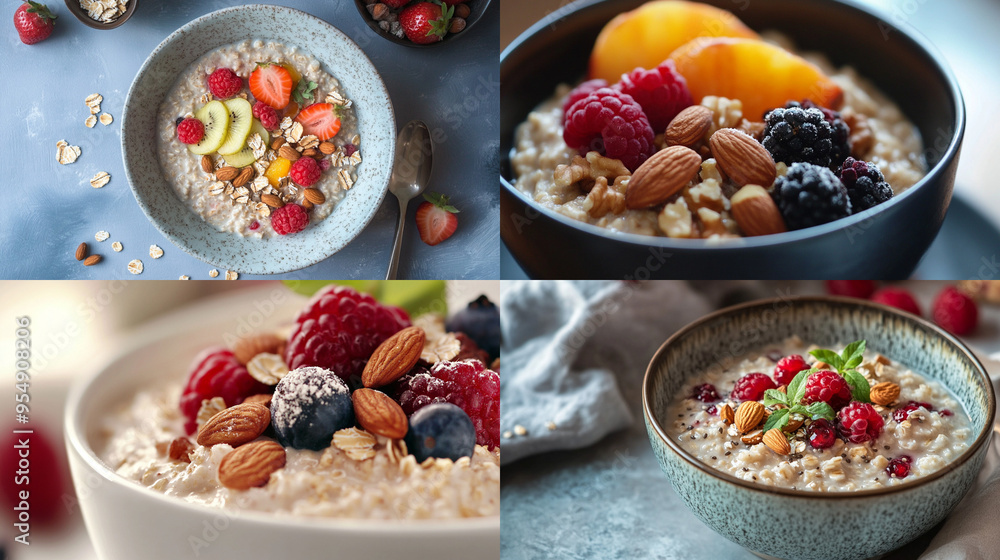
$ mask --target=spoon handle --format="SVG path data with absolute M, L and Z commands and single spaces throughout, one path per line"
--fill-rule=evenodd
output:
M 405 222 L 407 204 L 408 200 L 399 199 L 399 219 L 392 253 L 386 277 L 386 280 L 395 280 L 397 277 L 397 272 Z

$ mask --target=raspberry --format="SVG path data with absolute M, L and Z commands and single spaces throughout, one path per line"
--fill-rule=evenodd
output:
M 565 116 L 569 109 L 575 102 L 588 96 L 599 89 L 610 87 L 607 81 L 602 79 L 591 79 L 580 84 L 570 92 L 563 105 L 564 122 Z
M 630 73 L 622 76 L 621 81 L 613 87 L 619 91 L 629 95 L 642 107 L 654 131 L 664 131 L 672 120 L 680 111 L 694 103 L 685 79 L 676 70 L 672 60 L 667 60 L 656 68 L 649 70 L 637 68 Z
M 786 109 L 796 107 L 800 107 L 806 109 L 817 109 L 822 112 L 827 123 L 829 123 L 833 132 L 831 139 L 832 146 L 831 157 L 832 161 L 831 163 L 834 168 L 839 166 L 850 154 L 851 150 L 851 146 L 849 138 L 850 134 L 850 129 L 839 112 L 826 108 L 817 105 L 810 100 L 806 99 L 802 103 L 790 102 L 786 103 Z
M 269 131 L 277 129 L 279 126 L 278 118 L 275 109 L 264 103 L 257 100 L 252 109 L 253 116 L 257 118 L 265 129 Z
M 826 283 L 826 289 L 828 294 L 865 299 L 869 298 L 877 288 L 875 281 L 871 280 L 828 280 Z
M 853 213 L 858 213 L 873 207 L 890 199 L 893 195 L 893 190 L 885 180 L 881 172 L 875 164 L 856 160 L 849 156 L 843 163 L 837 174 L 847 190 L 851 200 Z
M 852 443 L 863 443 L 867 441 L 877 439 L 881 432 L 884 424 L 884 420 L 869 403 L 852 402 L 838 412 L 838 431 L 841 437 Z
M 892 415 L 893 418 L 898 424 L 908 419 L 911 413 L 922 407 L 929 412 L 934 410 L 930 403 L 914 401 L 911 400 L 901 407 L 895 410 Z
M 226 99 L 234 96 L 240 92 L 243 87 L 243 81 L 234 71 L 228 68 L 219 68 L 212 73 L 208 79 L 209 88 L 215 97 L 221 99 Z
M 499 375 L 477 360 L 437 362 L 429 370 L 419 369 L 405 376 L 391 387 L 389 393 L 394 395 L 408 416 L 432 403 L 447 402 L 457 405 L 469 415 L 476 429 L 476 442 L 493 450 L 499 446 L 500 434 L 499 420 L 500 410 L 500 386 Z
M 798 230 L 830 222 L 849 216 L 851 212 L 851 205 L 847 190 L 833 172 L 826 168 L 806 163 L 794 163 L 789 169 L 786 175 L 777 179 L 772 195 L 789 229 Z
M 182 143 L 189 144 L 196 144 L 200 142 L 204 136 L 204 126 L 202 122 L 195 118 L 186 118 L 177 125 L 177 134 L 178 138 Z
M 812 447 L 818 449 L 825 449 L 830 447 L 836 442 L 836 434 L 834 426 L 830 422 L 825 419 L 820 418 L 812 422 L 807 429 L 807 439 Z
M 871 301 L 883 304 L 903 310 L 918 316 L 922 315 L 918 304 L 911 293 L 901 288 L 887 287 L 878 291 L 871 296 Z
M 188 434 L 193 434 L 197 428 L 196 418 L 203 400 L 221 396 L 227 406 L 233 406 L 242 402 L 245 398 L 255 394 L 270 393 L 271 388 L 254 379 L 230 350 L 223 347 L 212 347 L 203 351 L 193 360 L 189 375 L 180 400 L 180 408 L 187 420 L 185 427 Z
M 840 161 L 833 162 L 836 155 L 833 142 L 835 132 L 821 110 L 814 108 L 791 107 L 774 109 L 765 114 L 765 128 L 763 134 L 762 144 L 772 156 L 775 162 L 783 162 L 790 165 L 797 162 L 804 162 L 827 168 L 834 168 L 840 165 Z
M 349 287 L 328 285 L 315 294 L 296 319 L 296 325 L 288 341 L 285 352 L 285 358 L 290 370 L 306 366 L 316 366 L 331 370 L 344 379 L 360 374 L 375 348 L 391 335 L 410 325 L 409 316 L 401 309 L 381 304 L 368 294 L 361 294 Z
M 301 157 L 293 163 L 288 174 L 296 184 L 304 187 L 308 187 L 316 183 L 322 174 L 322 170 L 314 158 L 310 157 Z
M 904 478 L 909 474 L 912 457 L 904 454 L 889 461 L 886 471 L 890 478 Z
M 277 234 L 282 235 L 286 235 L 302 231 L 309 224 L 309 217 L 300 205 L 292 203 L 272 211 L 271 219 L 272 227 Z
M 947 286 L 942 290 L 933 303 L 933 318 L 936 323 L 950 333 L 961 336 L 971 333 L 977 327 L 978 317 L 978 311 L 976 303 L 972 298 L 951 286 Z
M 740 378 L 736 383 L 731 395 L 735 399 L 742 401 L 756 401 L 762 399 L 766 390 L 777 388 L 773 380 L 768 376 L 762 373 L 750 373 Z
M 714 386 L 706 383 L 694 387 L 691 397 L 704 403 L 711 403 L 719 400 L 718 392 Z
M 851 402 L 851 391 L 850 386 L 842 376 L 832 371 L 820 371 L 810 375 L 806 381 L 806 387 L 804 400 L 808 403 L 817 402 L 826 402 L 836 411 Z
M 564 126 L 563 137 L 567 145 L 583 154 L 592 151 L 597 151 L 610 158 L 619 159 L 628 168 L 633 171 L 654 153 L 654 133 L 640 105 L 630 96 L 610 88 L 601 88 L 573 104 L 566 114 Z
M 789 355 L 779 360 L 776 365 L 774 372 L 773 377 L 778 385 L 789 385 L 798 373 L 809 368 L 809 366 L 803 358 L 799 355 Z

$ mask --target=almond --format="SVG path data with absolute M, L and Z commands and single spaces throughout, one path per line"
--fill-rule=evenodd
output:
M 875 358 L 875 362 L 884 365 L 891 365 L 891 360 L 889 360 L 886 356 L 879 354 L 877 354 Z
M 763 434 L 763 430 L 758 429 L 750 432 L 742 436 L 741 439 L 742 442 L 748 445 L 755 445 L 761 442 Z
M 285 449 L 275 441 L 260 441 L 247 444 L 236 449 L 225 456 L 219 464 L 218 477 L 221 484 L 227 488 L 242 490 L 265 485 L 268 481 L 271 474 L 285 466 L 286 458 Z
M 313 148 L 304 149 L 301 155 L 308 157 L 316 158 L 322 155 L 317 149 Z
M 180 437 L 175 439 L 169 444 L 168 455 L 171 460 L 187 462 L 191 462 L 189 454 L 196 448 L 187 437 Z
M 259 404 L 265 407 L 269 408 L 274 395 L 267 393 L 248 396 L 243 402 L 243 404 L 251 403 L 255 404 Z
M 798 414 L 789 415 L 787 424 L 783 427 L 783 431 L 790 433 L 795 431 L 799 429 L 804 422 L 804 418 Z
M 822 370 L 830 369 L 829 368 L 830 366 L 824 362 L 820 361 L 816 361 L 812 366 L 813 369 Z
M 284 138 L 279 136 L 280 137 L 275 137 L 271 144 L 271 149 L 276 151 L 285 143 Z
M 781 430 L 776 428 L 769 430 L 763 434 L 762 439 L 763 443 L 769 448 L 776 453 L 783 455 L 789 454 L 791 450 L 790 445 L 786 436 Z
M 212 174 L 214 166 L 211 157 L 207 155 L 203 155 L 201 159 L 201 166 L 203 170 L 207 173 Z
M 254 440 L 262 434 L 270 424 L 270 410 L 259 403 L 243 403 L 225 409 L 214 415 L 198 429 L 197 443 L 207 447 L 224 443 L 236 447 Z
M 732 181 L 741 186 L 749 184 L 769 186 L 773 183 L 776 177 L 776 166 L 771 156 L 764 147 L 752 137 L 737 129 L 725 128 L 717 131 L 710 137 L 709 142 L 712 152 L 719 166 Z
M 889 382 L 880 382 L 870 388 L 870 400 L 874 403 L 883 406 L 888 406 L 895 402 L 899 397 L 900 393 L 900 388 L 897 384 Z
M 731 199 L 731 212 L 733 217 L 745 236 L 757 236 L 781 233 L 787 231 L 783 217 L 770 195 L 763 187 L 754 184 L 742 187 Z
M 326 155 L 330 155 L 336 151 L 336 145 L 329 141 L 325 141 L 319 144 L 318 148 L 320 152 Z
M 300 155 L 295 149 L 288 145 L 284 145 L 279 148 L 279 155 L 284 158 L 292 162 L 293 162 L 299 159 Z
M 259 333 L 248 337 L 241 338 L 234 344 L 232 349 L 233 353 L 240 363 L 246 365 L 256 354 L 265 353 L 282 354 L 282 349 L 284 345 L 284 341 L 277 336 L 271 333 Z
M 225 166 L 216 171 L 216 179 L 220 181 L 232 181 L 239 176 L 240 172 L 237 168 L 230 166 Z
M 679 112 L 669 124 L 664 135 L 664 140 L 667 145 L 679 145 L 692 147 L 699 143 L 712 126 L 713 114 L 711 110 L 704 106 L 698 105 L 693 105 Z
M 410 370 L 419 359 L 425 342 L 426 336 L 422 328 L 411 326 L 400 331 L 388 338 L 378 346 L 367 363 L 362 374 L 362 381 L 365 387 L 371 388 L 384 386 L 397 380 Z
M 351 396 L 353 402 L 356 419 L 360 426 L 369 432 L 392 439 L 400 439 L 406 436 L 408 425 L 407 416 L 398 403 L 384 393 L 373 389 L 360 388 L 354 391 Z
M 281 198 L 273 194 L 262 194 L 260 197 L 261 201 L 267 205 L 273 208 L 280 208 L 284 206 L 284 203 Z
M 719 409 L 719 417 L 723 420 L 725 424 L 729 425 L 734 422 L 735 414 L 732 408 L 729 404 L 723 404 Z
M 684 146 L 671 146 L 656 153 L 644 162 L 631 177 L 625 195 L 626 208 L 637 209 L 650 207 L 665 202 L 696 177 L 701 166 L 701 156 L 696 152 Z
M 756 401 L 744 401 L 738 408 L 735 413 L 734 420 L 736 427 L 742 434 L 750 431 L 757 427 L 764 418 L 765 414 L 765 407 L 760 403 Z
M 233 187 L 238 187 L 242 186 L 248 182 L 252 179 L 254 174 L 254 169 L 250 166 L 242 168 L 239 174 L 236 178 L 232 180 Z
M 91 255 L 86 258 L 82 263 L 86 266 L 92 266 L 98 264 L 102 259 L 101 255 Z
M 304 197 L 308 200 L 315 205 L 319 205 L 324 203 L 326 199 L 325 195 L 319 190 L 314 188 L 308 188 L 303 191 Z
M 83 241 L 77 248 L 75 253 L 75 257 L 77 261 L 81 261 L 87 258 L 88 248 L 87 244 Z
M 315 206 L 312 202 L 307 199 L 304 199 L 300 202 L 300 206 L 305 210 L 310 210 Z

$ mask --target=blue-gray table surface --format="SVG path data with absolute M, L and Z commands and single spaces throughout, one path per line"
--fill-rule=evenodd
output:
M 49 0 L 49 5 L 59 16 L 53 36 L 31 47 L 21 43 L 11 28 L 2 36 L 0 98 L 5 99 L 0 139 L 5 161 L 3 174 L 5 209 L 0 222 L 0 278 L 59 279 L 103 279 L 116 278 L 175 279 L 182 275 L 205 280 L 212 266 L 193 257 L 171 243 L 148 220 L 135 201 L 124 174 L 120 146 L 120 117 L 130 83 L 147 56 L 166 36 L 194 18 L 242 2 L 182 0 L 141 0 L 132 18 L 116 30 L 102 31 L 83 26 L 59 0 Z M 420 241 L 415 226 L 416 200 L 410 204 L 399 272 L 399 278 L 497 278 L 499 274 L 499 198 L 497 189 L 499 118 L 499 2 L 494 2 L 482 19 L 459 40 L 424 50 L 393 44 L 374 34 L 349 0 L 282 0 L 273 3 L 301 9 L 333 24 L 361 46 L 381 74 L 392 98 L 398 128 L 412 119 L 421 119 L 445 138 L 436 148 L 430 190 L 448 194 L 459 209 L 459 228 L 452 238 L 433 248 Z M 372 222 L 352 243 L 325 261 L 298 271 L 266 278 L 383 278 L 389 261 L 398 215 L 398 202 L 388 193 Z M 103 94 L 102 110 L 116 118 L 110 126 L 84 127 L 87 94 Z M 83 150 L 78 162 L 60 166 L 55 159 L 56 142 L 63 139 Z M 85 267 L 74 259 L 75 247 L 84 240 L 106 259 L 97 266 Z M 111 174 L 111 183 L 97 191 L 88 182 L 100 170 Z M 127 272 L 128 261 L 141 258 L 145 269 L 140 277 Z M 152 243 L 164 248 L 164 257 L 154 260 L 147 254 Z M 97 244 L 93 235 L 102 229 L 110 232 L 110 240 Z M 125 250 L 116 254 L 109 245 L 121 241 Z

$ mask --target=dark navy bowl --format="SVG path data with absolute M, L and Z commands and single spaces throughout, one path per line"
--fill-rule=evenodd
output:
M 896 309 L 862 300 L 835 297 L 793 297 L 757 301 L 717 311 L 685 327 L 668 339 L 652 358 L 643 382 L 643 412 L 653 452 L 677 493 L 698 518 L 721 535 L 761 556 L 807 560 L 844 560 L 873 558 L 899 547 L 934 527 L 957 505 L 976 479 L 993 434 L 995 399 L 988 373 L 970 350 L 956 338 L 930 322 Z M 826 348 L 865 338 L 869 348 L 945 385 L 971 418 L 972 441 L 969 449 L 943 469 L 909 483 L 888 488 L 836 493 L 796 490 L 748 482 L 718 471 L 682 448 L 662 427 L 671 424 L 666 408 L 681 386 L 727 356 L 740 356 L 776 344 L 793 335 Z
M 812 228 L 775 235 L 716 242 L 615 233 L 540 207 L 513 186 L 509 156 L 516 128 L 534 107 L 552 95 L 558 83 L 575 83 L 584 76 L 593 43 L 604 24 L 618 14 L 641 5 L 645 0 L 582 0 L 554 12 L 527 30 L 501 54 L 501 237 L 527 275 L 538 278 L 820 278 L 904 278 L 912 272 L 938 232 L 950 203 L 965 121 L 964 105 L 957 81 L 941 56 L 912 28 L 851 1 L 752 0 L 704 0 L 708 4 L 730 10 L 755 31 L 777 30 L 789 36 L 803 50 L 824 52 L 836 66 L 850 65 L 889 96 L 921 131 L 929 170 L 925 177 L 902 194 L 868 212 Z
M 370 29 L 377 35 L 391 42 L 401 45 L 414 48 L 433 47 L 441 44 L 453 42 L 468 34 L 470 29 L 476 24 L 489 7 L 491 0 L 470 0 L 466 2 L 470 9 L 470 14 L 466 21 L 466 27 L 458 33 L 449 33 L 440 41 L 427 44 L 420 44 L 412 42 L 406 37 L 400 38 L 388 32 L 382 30 L 379 26 L 379 22 L 373 19 L 368 11 L 366 0 L 355 0 L 356 8 Z

